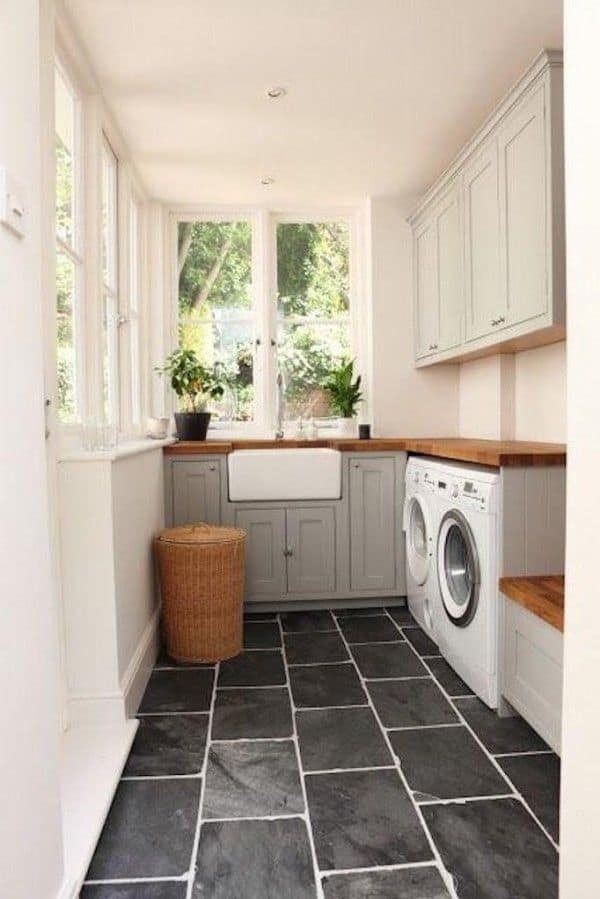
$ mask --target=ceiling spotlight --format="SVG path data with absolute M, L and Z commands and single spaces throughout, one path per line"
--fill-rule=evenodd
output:
M 260 179 L 260 181 L 261 185 L 265 186 L 269 186 L 273 184 L 275 181 L 274 177 L 266 176 Z
M 274 87 L 266 91 L 266 96 L 271 99 L 279 99 L 285 96 L 287 92 L 285 88 L 278 86 L 279 87 Z

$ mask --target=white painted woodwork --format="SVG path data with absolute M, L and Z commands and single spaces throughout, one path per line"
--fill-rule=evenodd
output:
M 380 458 L 358 459 L 350 460 L 350 565 L 352 590 L 392 590 L 396 582 L 396 534 L 395 477 L 394 460 L 390 458 Z
M 287 539 L 286 543 L 289 554 L 287 564 L 288 590 L 293 593 L 307 594 L 333 592 L 335 587 L 336 552 L 335 545 L 335 515 L 334 508 L 310 508 L 288 509 L 286 513 Z
M 173 466 L 173 525 L 182 525 L 203 522 L 214 524 L 221 524 L 220 500 L 221 482 L 221 468 L 217 461 L 177 461 Z
M 502 352 L 513 352 L 565 339 L 564 204 L 562 89 L 562 53 L 544 50 L 428 192 L 409 220 L 413 229 L 415 346 L 415 359 L 418 367 L 444 361 L 459 361 Z M 456 188 L 456 206 L 439 211 Z
M 563 634 L 531 612 L 501 594 L 504 604 L 503 665 L 503 680 L 500 692 L 523 717 L 549 744 L 559 755 L 561 746 Z

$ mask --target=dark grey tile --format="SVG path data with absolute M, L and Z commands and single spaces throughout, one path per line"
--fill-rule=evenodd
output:
M 296 712 L 296 723 L 303 767 L 305 771 L 313 771 L 343 768 L 354 768 L 392 765 L 393 761 L 375 717 L 370 708 L 350 708 L 346 709 L 325 709 L 302 711 Z
M 80 899 L 185 899 L 187 890 L 187 882 L 153 882 L 122 884 L 85 885 L 80 893 Z
M 289 669 L 290 682 L 294 701 L 297 707 L 312 707 L 319 708 L 331 706 L 358 705 L 366 705 L 368 701 L 353 664 L 340 664 L 308 667 L 293 667 Z
M 197 819 L 201 780 L 195 778 L 140 781 L 121 781 L 116 793 L 87 875 L 87 880 L 99 880 L 150 877 L 180 877 L 189 869 Z
M 244 612 L 244 621 L 275 621 L 277 617 L 277 612 Z
M 421 661 L 406 642 L 392 644 L 382 643 L 352 645 L 350 649 L 360 671 L 365 678 L 378 678 L 428 676 L 428 672 Z
M 439 682 L 448 695 L 453 696 L 466 696 L 473 695 L 473 692 L 470 688 L 459 676 L 443 658 L 433 658 L 426 661 L 434 676 Z
M 458 717 L 435 683 L 430 679 L 415 679 L 409 680 L 370 681 L 367 687 L 377 711 L 385 727 L 391 728 L 454 723 L 458 721 Z
M 235 658 L 222 663 L 220 668 L 217 687 L 237 686 L 275 686 L 285 684 L 286 680 L 281 651 L 264 651 L 246 651 Z
M 139 713 L 180 712 L 189 712 L 208 711 L 210 707 L 214 678 L 214 671 L 210 669 L 196 669 L 192 670 L 169 670 L 153 671 L 140 705 Z
M 560 765 L 560 758 L 553 754 L 528 755 L 499 758 L 498 762 L 534 813 L 556 842 L 559 838 Z
M 423 814 L 446 867 L 455 880 L 458 895 L 463 899 L 550 899 L 558 897 L 558 855 L 548 840 L 519 801 L 511 799 L 499 799 L 454 804 L 422 806 Z
M 309 841 L 305 822 L 299 818 L 269 821 L 204 822 L 201 827 L 195 880 L 192 896 L 196 899 L 283 899 L 316 899 L 316 889 Z
M 386 612 L 393 618 L 395 622 L 401 626 L 417 626 L 417 621 L 414 619 L 407 606 L 402 606 L 392 607 L 390 606 L 386 607 Z
M 216 663 L 190 662 L 180 662 L 172 658 L 168 653 L 165 646 L 162 645 L 158 657 L 155 664 L 155 669 L 168 668 L 214 668 Z
M 322 879 L 325 899 L 450 899 L 450 895 L 445 886 L 438 870 L 434 866 L 429 866 L 394 870 L 385 870 L 369 872 L 331 875 Z
M 279 648 L 281 645 L 281 636 L 279 627 L 276 621 L 256 622 L 249 622 L 245 621 L 243 633 L 244 649 L 258 649 Z
M 536 734 L 522 718 L 518 717 L 501 718 L 491 709 L 476 697 L 456 700 L 454 705 L 464 717 L 491 754 L 543 750 L 549 749 L 548 745 Z
M 282 738 L 291 736 L 293 732 L 293 722 L 288 689 L 275 687 L 263 689 L 242 688 L 238 689 L 217 690 L 212 725 L 212 739 L 227 740 L 245 738 Z
M 212 743 L 209 752 L 202 814 L 203 818 L 260 817 L 299 813 L 303 813 L 305 809 L 295 748 L 291 741 L 247 741 L 228 743 Z
M 422 799 L 448 799 L 475 796 L 487 796 L 512 793 L 509 786 L 465 727 L 453 727 L 427 728 L 414 730 L 392 731 L 389 735 L 394 751 L 399 759 L 401 767 L 411 789 L 420 794 Z
M 294 611 L 281 614 L 281 621 L 284 632 L 307 632 L 336 630 L 335 622 L 331 614 L 328 610 L 310 610 L 308 611 Z
M 424 657 L 435 655 L 439 655 L 439 648 L 421 628 L 417 627 L 403 627 L 402 633 L 420 655 Z
M 124 776 L 152 776 L 198 774 L 202 768 L 207 738 L 209 717 L 206 713 L 191 715 L 150 716 L 141 718 L 132 748 L 124 770 Z
M 383 607 L 375 607 L 353 607 L 342 609 L 334 609 L 333 612 L 336 618 L 367 617 L 385 615 L 385 611 Z
M 416 813 L 396 770 L 373 771 L 307 775 L 305 779 L 311 822 L 319 865 L 322 870 L 380 866 L 429 860 L 433 855 Z
M 367 643 L 387 641 L 403 641 L 402 635 L 387 616 L 366 616 L 362 617 L 341 618 L 337 621 L 348 643 Z
M 338 633 L 330 632 L 315 632 L 313 633 L 286 633 L 284 638 L 288 665 L 346 661 L 350 658 L 342 639 Z

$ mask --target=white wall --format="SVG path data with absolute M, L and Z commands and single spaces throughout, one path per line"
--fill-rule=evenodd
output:
M 0 452 L 0 593 L 2 605 L 0 664 L 2 736 L 0 740 L 0 770 L 2 774 L 2 811 L 0 815 L 0 895 L 17 899 L 56 896 L 62 879 L 62 849 L 59 789 L 59 707 L 56 611 L 51 584 L 43 407 L 44 402 L 41 275 L 40 208 L 40 25 L 38 0 L 4 0 L 0 5 L 0 165 L 7 165 L 26 187 L 28 218 L 26 238 L 18 239 L 0 225 L 0 402 L 0 417 L 4 429 Z
M 521 352 L 478 359 L 460 365 L 460 384 L 459 415 L 461 436 L 492 439 L 511 439 L 556 442 L 566 442 L 566 342 Z
M 568 444 L 566 611 L 565 617 L 561 821 L 561 858 L 560 899 L 594 899 L 598 894 L 598 851 L 600 844 L 600 783 L 598 753 L 600 742 L 600 603 L 598 599 L 598 559 L 600 555 L 600 531 L 598 527 L 600 446 L 600 252 L 598 205 L 600 194 L 600 109 L 597 96 L 600 80 L 600 4 L 595 0 L 567 0 L 565 12 L 565 100 L 568 322 L 569 348 L 567 368 Z
M 458 432 L 458 365 L 442 365 L 424 369 L 414 368 L 412 296 L 412 244 L 411 231 L 405 220 L 412 207 L 393 196 L 371 198 L 368 205 L 367 223 L 368 265 L 372 310 L 372 355 L 370 377 L 374 434 L 380 436 L 455 436 Z

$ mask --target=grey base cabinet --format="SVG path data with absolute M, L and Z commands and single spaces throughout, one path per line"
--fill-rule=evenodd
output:
M 201 521 L 235 525 L 246 531 L 246 601 L 253 603 L 296 603 L 354 598 L 380 599 L 405 596 L 404 543 L 402 516 L 406 454 L 392 452 L 342 454 L 342 496 L 336 500 L 280 502 L 229 502 L 226 456 L 196 456 L 167 458 L 165 464 L 167 524 L 182 525 Z

